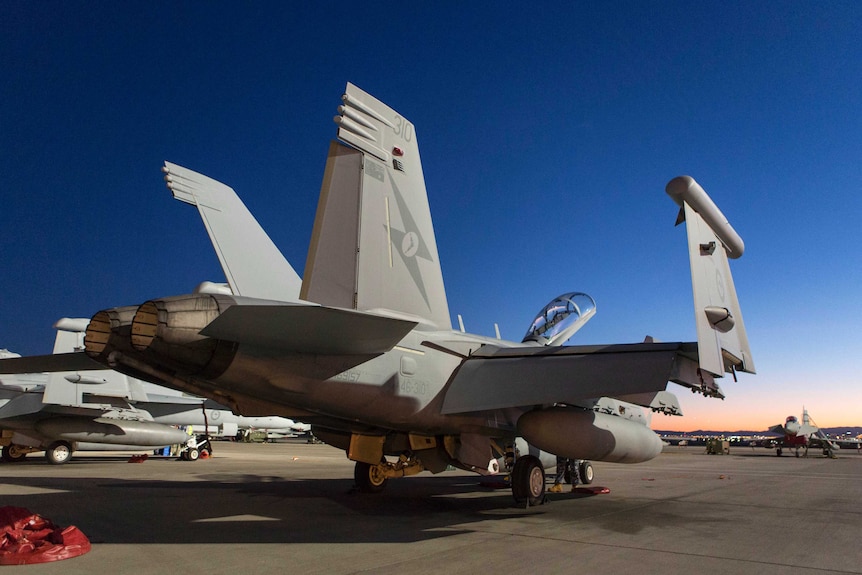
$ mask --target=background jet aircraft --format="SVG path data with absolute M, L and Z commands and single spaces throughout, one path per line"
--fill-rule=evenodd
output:
M 834 456 L 833 451 L 841 448 L 838 443 L 828 438 L 811 420 L 807 410 L 803 408 L 802 423 L 793 415 L 788 416 L 784 424 L 778 424 L 770 427 L 769 431 L 774 433 L 781 434 L 781 438 L 764 440 L 763 445 L 768 448 L 774 448 L 778 456 L 782 455 L 784 449 L 793 449 L 796 457 L 800 457 L 800 450 L 804 451 L 802 456 L 807 456 L 809 447 L 822 448 L 824 455 Z
M 190 438 L 188 433 L 172 426 L 190 427 L 197 434 L 236 436 L 238 431 L 253 428 L 289 433 L 301 433 L 309 430 L 310 426 L 279 417 L 240 417 L 211 400 L 187 395 L 113 371 L 104 369 L 93 371 L 1 376 L 0 385 L 0 421 L 2 457 L 5 462 L 19 461 L 29 453 L 43 450 L 48 461 L 56 464 L 68 462 L 73 451 L 120 450 L 161 447 L 174 444 L 183 444 L 182 457 L 195 461 L 204 438 Z M 83 349 L 83 335 L 88 319 L 64 318 L 56 323 L 55 354 Z M 1 350 L 2 357 L 16 357 L 11 352 Z
M 570 458 L 632 463 L 650 460 L 661 451 L 661 442 L 648 426 L 651 408 L 678 412 L 678 404 L 665 389 L 670 380 L 708 396 L 723 396 L 715 380 L 728 373 L 755 371 L 727 258 L 741 257 L 744 243 L 696 181 L 686 176 L 673 179 L 665 189 L 680 208 L 678 222 L 686 221 L 698 342 L 563 346 L 582 316 L 561 297 L 541 310 L 520 343 L 452 331 L 414 126 L 405 117 L 349 83 L 336 118 L 339 142 L 331 143 L 299 299 L 291 296 L 291 286 L 265 297 L 233 289 L 233 294 L 193 294 L 155 299 L 139 305 L 102 310 L 93 316 L 86 333 L 85 352 L 54 361 L 54 367 L 103 365 L 223 402 L 240 414 L 275 413 L 308 421 L 319 438 L 343 450 L 355 463 L 355 482 L 365 491 L 380 491 L 389 479 L 423 471 L 440 472 L 452 465 L 486 475 L 499 471 L 498 456 L 511 466 L 512 493 L 517 501 L 535 505 L 544 499 L 543 452 Z M 189 192 L 196 202 L 230 188 L 184 168 L 166 164 L 166 179 L 172 191 Z M 45 357 L 3 361 L 16 372 L 51 368 Z M 265 268 L 245 271 L 266 278 Z M 230 220 L 230 209 L 219 216 Z

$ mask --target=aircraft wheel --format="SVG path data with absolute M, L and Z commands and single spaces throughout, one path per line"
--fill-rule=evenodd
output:
M 592 465 L 589 461 L 584 460 L 579 464 L 578 471 L 579 477 L 582 484 L 587 485 L 592 483 L 594 478 L 594 473 Z
M 27 450 L 16 444 L 10 444 L 2 448 L 2 460 L 6 462 L 18 462 L 23 460 L 27 454 Z
M 383 473 L 380 466 L 357 461 L 354 470 L 354 478 L 356 485 L 361 492 L 368 493 L 379 493 L 383 491 L 387 483 L 387 479 Z
M 71 459 L 72 453 L 72 447 L 67 441 L 56 441 L 49 445 L 46 451 L 45 456 L 49 463 L 56 465 L 67 463 Z
M 782 454 L 782 450 L 779 446 L 779 448 L 776 448 L 776 454 L 777 456 L 781 456 Z
M 200 454 L 199 450 L 196 448 L 190 448 L 186 453 L 186 459 L 189 461 L 195 461 L 199 458 Z
M 529 506 L 541 505 L 544 501 L 545 495 L 545 474 L 540 460 L 536 456 L 527 455 L 517 459 L 513 468 L 511 476 L 512 492 L 514 498 L 518 504 L 525 504 Z

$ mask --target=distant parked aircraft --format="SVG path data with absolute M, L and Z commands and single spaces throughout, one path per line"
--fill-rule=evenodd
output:
M 60 464 L 69 461 L 73 451 L 130 450 L 150 449 L 178 444 L 183 446 L 181 457 L 191 460 L 197 459 L 205 440 L 193 437 L 179 427 L 190 428 L 196 434 L 208 433 L 235 436 L 240 429 L 263 429 L 286 433 L 308 432 L 310 426 L 282 417 L 240 417 L 213 401 L 188 395 L 111 370 L 78 371 L 0 376 L 0 442 L 3 462 L 21 461 L 28 453 L 43 451 L 49 463 Z M 64 318 L 56 322 L 55 355 L 83 349 L 83 338 L 89 319 Z M 18 355 L 1 349 L 0 357 L 12 358 Z
M 833 456 L 833 450 L 841 449 L 838 443 L 830 439 L 817 426 L 813 425 L 807 410 L 803 408 L 802 423 L 793 414 L 787 417 L 784 424 L 778 424 L 768 428 L 772 433 L 782 434 L 779 438 L 763 440 L 764 447 L 776 449 L 776 455 L 781 456 L 784 449 L 793 449 L 796 457 L 800 457 L 800 449 L 803 456 L 807 456 L 809 447 L 823 448 L 823 454 Z

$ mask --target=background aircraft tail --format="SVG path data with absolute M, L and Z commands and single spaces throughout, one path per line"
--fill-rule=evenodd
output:
M 338 139 L 352 147 L 333 142 L 330 147 L 301 290 L 302 299 L 326 305 L 368 311 L 387 311 L 420 319 L 439 328 L 451 329 L 451 323 L 414 126 L 398 113 L 352 84 L 348 84 L 335 120 L 339 126 Z
M 56 371 L 48 374 L 48 383 L 45 388 L 43 402 L 47 404 L 70 405 L 79 406 L 85 403 L 84 396 L 90 394 L 106 397 L 116 397 L 126 399 L 146 399 L 146 394 L 130 384 L 130 380 L 125 374 L 105 369 L 98 370 Z M 56 334 L 53 354 L 65 354 L 82 351 L 84 347 L 84 334 L 90 319 L 82 318 L 63 318 L 54 323 Z
M 727 258 L 739 258 L 744 250 L 744 243 L 725 217 L 699 184 L 690 176 L 680 176 L 669 182 L 665 190 L 681 208 L 677 223 L 686 222 L 698 341 L 698 352 L 700 368 L 720 377 L 726 372 L 732 373 L 736 370 L 755 374 L 755 370 L 741 311 Z
M 197 207 L 233 294 L 263 299 L 283 301 L 297 301 L 302 281 L 292 267 L 236 194 L 233 189 L 211 178 L 169 162 L 165 162 L 164 171 L 167 185 L 176 199 Z

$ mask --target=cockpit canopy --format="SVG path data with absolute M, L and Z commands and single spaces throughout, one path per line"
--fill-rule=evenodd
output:
M 534 342 L 544 345 L 561 345 L 585 324 L 596 312 L 596 304 L 592 297 L 582 292 L 571 292 L 559 296 L 546 305 L 536 316 L 524 337 L 523 342 Z

